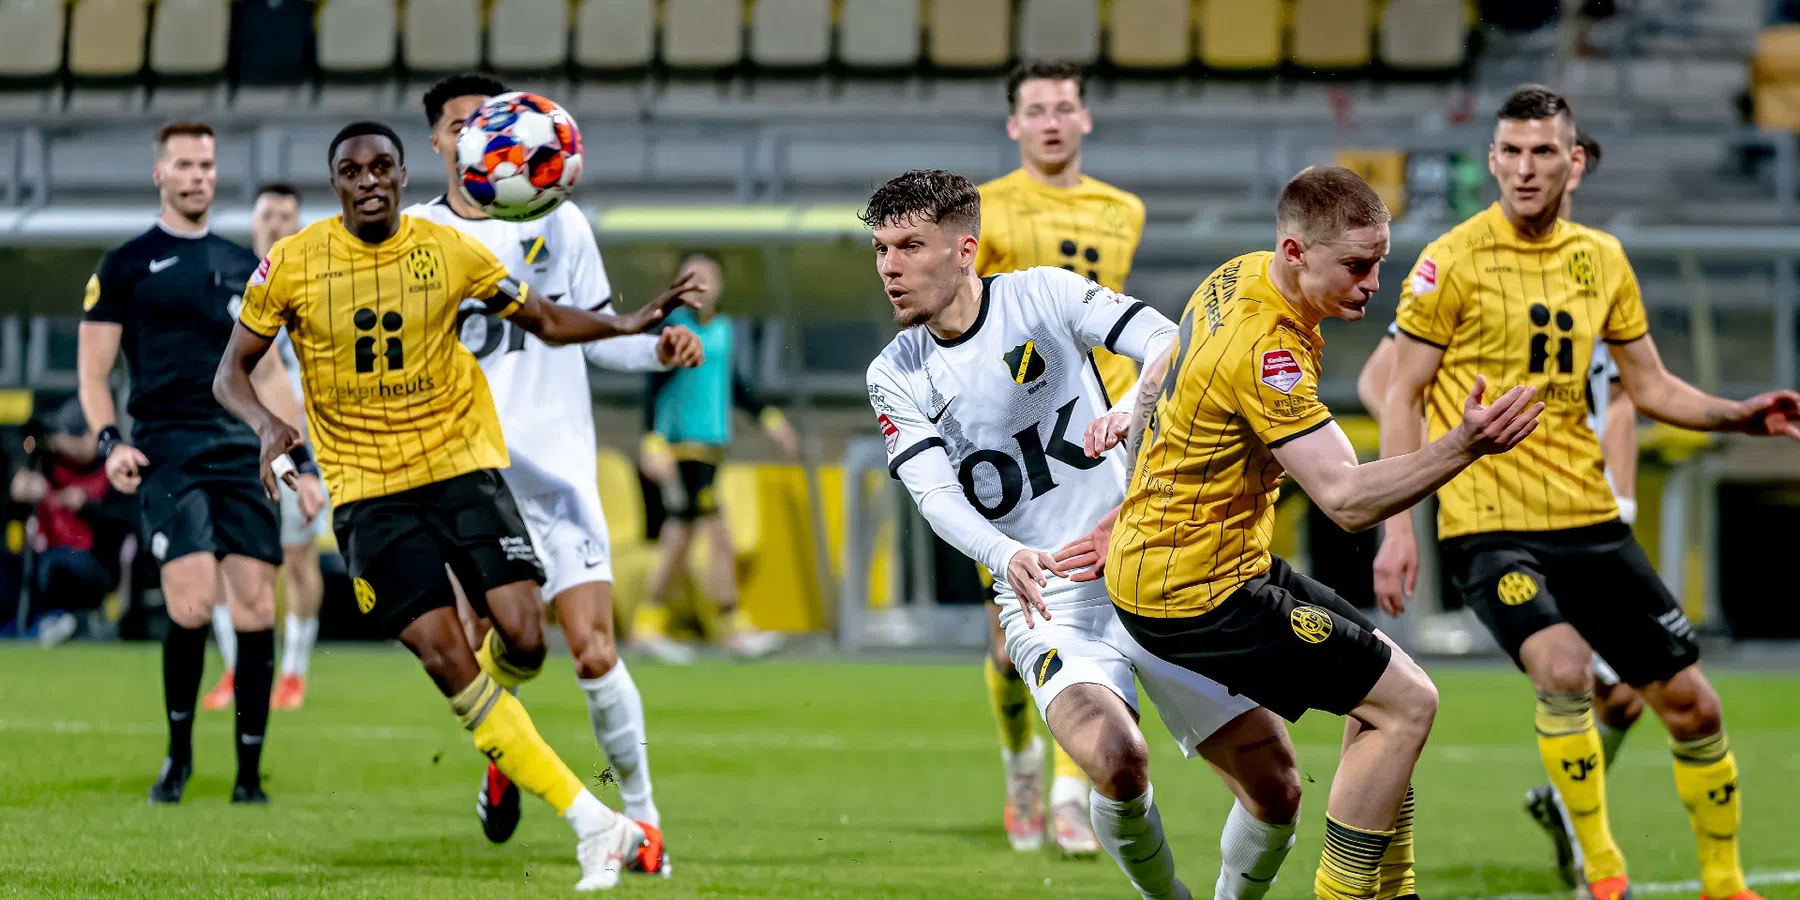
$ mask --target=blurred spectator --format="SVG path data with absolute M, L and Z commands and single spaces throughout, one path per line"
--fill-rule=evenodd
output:
M 49 423 L 43 444 L 32 447 L 31 460 L 14 475 L 10 494 L 15 502 L 34 504 L 35 528 L 30 538 L 35 559 L 29 587 L 34 611 L 39 611 L 38 632 L 40 642 L 50 646 L 67 640 L 78 628 L 78 613 L 92 613 L 119 583 L 120 548 L 131 527 L 129 499 L 111 490 L 97 454 L 97 437 L 90 432 L 77 402 L 67 402 Z

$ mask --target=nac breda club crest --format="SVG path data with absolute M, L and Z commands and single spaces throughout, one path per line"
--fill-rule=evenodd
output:
M 1023 344 L 1016 346 L 1007 352 L 1003 358 L 1015 383 L 1022 385 L 1032 383 L 1044 375 L 1047 367 L 1042 355 L 1036 351 L 1034 340 L 1027 340 Z

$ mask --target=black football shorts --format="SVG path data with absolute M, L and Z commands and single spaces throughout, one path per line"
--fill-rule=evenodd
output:
M 197 447 L 170 442 L 140 446 L 148 459 L 139 488 L 141 532 L 150 552 L 159 565 L 195 553 L 211 553 L 216 559 L 229 555 L 243 556 L 278 565 L 282 562 L 278 504 L 268 498 L 260 481 L 260 460 L 257 446 L 236 442 Z
M 1689 622 L 1636 541 L 1629 527 L 1617 520 L 1579 528 L 1542 532 L 1497 532 L 1454 537 L 1439 542 L 1446 573 L 1469 607 L 1518 665 L 1522 643 L 1540 631 L 1565 622 L 1573 626 L 1625 683 L 1638 686 L 1664 681 L 1698 660 L 1699 654 Z
M 448 565 L 479 615 L 487 616 L 486 591 L 525 580 L 542 586 L 545 576 L 515 501 L 498 471 L 482 470 L 387 495 L 353 501 L 335 508 L 333 527 L 352 582 L 354 598 L 371 636 L 393 638 L 415 620 L 434 609 L 454 605 L 455 599 L 444 567 Z
M 716 491 L 717 464 L 708 460 L 682 459 L 676 462 L 676 477 L 664 486 L 664 501 L 668 516 L 676 521 L 691 522 L 719 514 L 719 506 Z
M 1274 556 L 1269 571 L 1243 584 L 1214 609 L 1198 616 L 1162 618 L 1144 617 L 1118 608 L 1117 613 L 1126 630 L 1152 654 L 1212 679 L 1294 723 L 1310 708 L 1344 716 L 1362 703 L 1390 664 L 1392 649 L 1376 635 L 1373 623 L 1328 587 L 1294 571 L 1284 560 Z

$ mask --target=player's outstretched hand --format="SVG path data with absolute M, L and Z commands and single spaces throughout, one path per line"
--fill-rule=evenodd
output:
M 624 334 L 636 334 L 646 332 L 653 328 L 674 310 L 683 307 L 697 307 L 698 302 L 694 295 L 698 289 L 698 283 L 692 272 L 680 276 L 665 291 L 643 307 L 631 313 L 622 315 L 620 321 Z
M 705 356 L 703 345 L 696 334 L 684 326 L 676 325 L 667 327 L 660 335 L 657 346 L 657 358 L 662 365 L 672 368 L 696 368 L 704 362 Z
M 1397 617 L 1405 612 L 1407 598 L 1415 592 L 1418 569 L 1418 555 L 1416 541 L 1409 536 L 1405 538 L 1383 539 L 1374 562 L 1374 588 L 1379 608 L 1388 615 Z M 1384 527 L 1390 529 L 1410 527 L 1410 521 L 1404 515 L 1390 520 Z
M 1776 390 L 1757 395 L 1742 402 L 1743 414 L 1721 430 L 1764 436 L 1784 436 L 1800 441 L 1800 394 L 1792 390 Z
M 1104 515 L 1094 530 L 1070 542 L 1057 551 L 1054 558 L 1071 582 L 1088 582 L 1102 579 L 1104 572 L 1104 565 L 1113 526 L 1119 514 L 1119 508 L 1115 507 Z
M 141 482 L 141 467 L 148 465 L 148 459 L 137 449 L 128 445 L 120 444 L 113 449 L 106 459 L 104 468 L 110 484 L 121 493 L 134 494 Z
M 1503 453 L 1518 445 L 1537 427 L 1539 414 L 1545 407 L 1542 402 L 1531 403 L 1537 388 L 1529 386 L 1517 386 L 1506 392 L 1491 406 L 1483 407 L 1481 403 L 1486 385 L 1485 376 L 1478 376 L 1465 402 L 1463 421 L 1458 425 L 1458 439 L 1461 447 L 1476 457 Z
M 1007 563 L 1007 578 L 1017 597 L 1029 628 L 1035 628 L 1033 609 L 1047 622 L 1052 618 L 1042 595 L 1041 588 L 1048 584 L 1048 574 L 1063 575 L 1062 570 L 1056 560 L 1047 552 L 1027 548 L 1016 552 Z
M 274 415 L 270 415 L 265 425 L 259 429 L 259 439 L 261 444 L 260 461 L 260 478 L 269 499 L 278 503 L 280 484 L 285 482 L 291 489 L 296 486 L 298 475 L 294 470 L 291 461 L 284 466 L 284 471 L 278 474 L 275 469 L 275 460 L 302 443 L 302 437 L 295 428 Z
M 295 485 L 299 505 L 305 524 L 310 525 L 323 508 L 324 493 L 320 478 L 316 475 L 308 473 L 299 475 Z
M 1107 413 L 1090 423 L 1084 434 L 1084 451 L 1089 458 L 1098 458 L 1107 450 L 1123 442 L 1128 434 L 1131 417 L 1129 413 Z

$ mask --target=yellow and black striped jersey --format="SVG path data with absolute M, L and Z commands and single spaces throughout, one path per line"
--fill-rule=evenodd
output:
M 477 470 L 508 468 L 509 459 L 493 401 L 477 360 L 458 338 L 455 318 L 464 298 L 489 298 L 508 273 L 489 250 L 459 229 L 404 215 L 397 233 L 379 245 L 356 238 L 335 215 L 275 244 L 245 289 L 240 324 L 268 338 L 287 326 L 301 369 L 309 434 L 333 501 L 343 503 L 390 494 Z M 516 299 L 501 315 L 517 310 Z
M 1138 196 L 1084 175 L 1077 186 L 1066 188 L 1050 186 L 1036 180 L 1023 168 L 979 186 L 982 200 L 982 227 L 976 262 L 977 275 L 985 276 L 1050 265 L 1076 272 L 1116 292 L 1123 292 L 1143 230 L 1146 209 Z M 1093 355 L 1111 400 L 1115 402 L 1128 394 L 1138 375 L 1133 361 L 1097 348 Z
M 1182 316 L 1171 364 L 1112 535 L 1104 572 L 1114 604 L 1141 617 L 1193 617 L 1210 612 L 1246 581 L 1268 571 L 1278 487 L 1285 474 L 1272 449 L 1328 425 L 1332 417 L 1317 395 L 1323 341 L 1315 325 L 1305 323 L 1268 277 L 1274 253 L 1264 251 L 1238 256 L 1210 275 L 1190 298 Z
M 1515 385 L 1534 385 L 1546 406 L 1535 432 L 1510 453 L 1481 458 L 1439 491 L 1439 538 L 1486 532 L 1563 530 L 1608 521 L 1619 514 L 1607 480 L 1600 445 L 1588 419 L 1589 368 L 1596 340 L 1623 344 L 1643 337 L 1649 330 L 1638 282 L 1616 237 L 1563 219 L 1543 239 L 1529 240 L 1512 228 L 1497 204 L 1459 225 L 1427 247 L 1403 287 L 1396 324 L 1407 335 L 1445 350 L 1438 372 L 1426 393 L 1425 410 L 1431 440 L 1456 427 L 1476 375 L 1486 375 L 1489 402 Z

